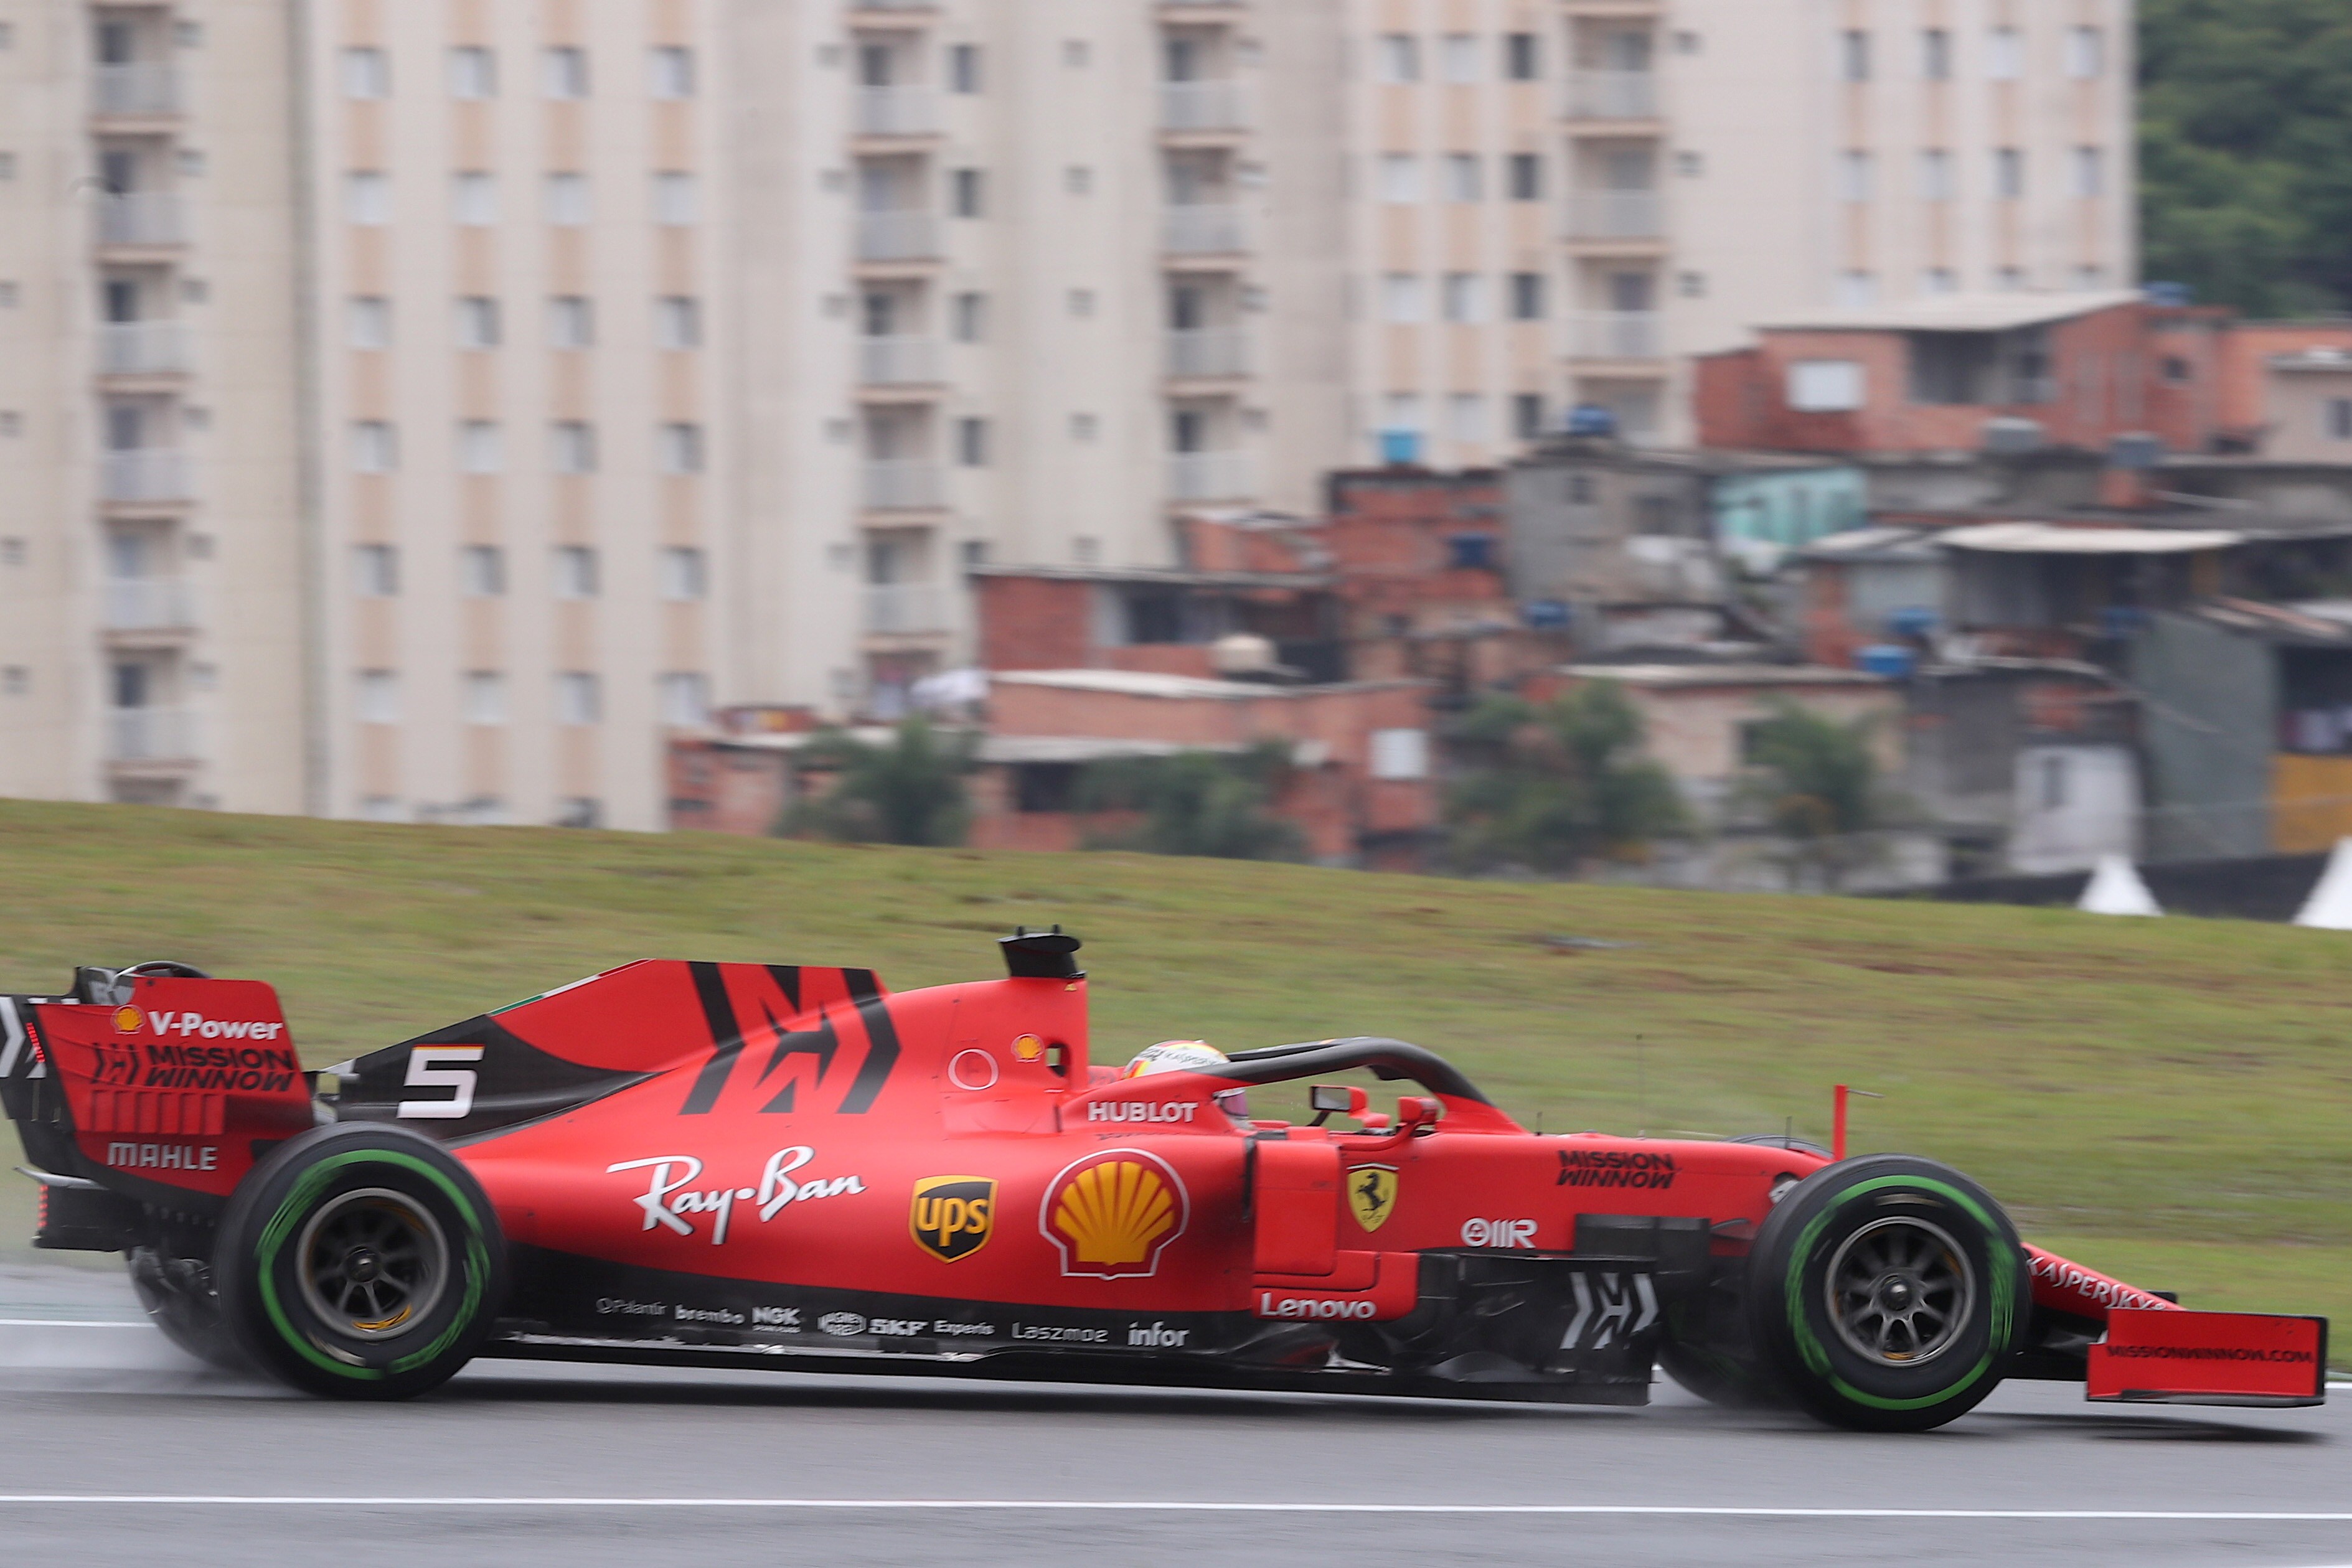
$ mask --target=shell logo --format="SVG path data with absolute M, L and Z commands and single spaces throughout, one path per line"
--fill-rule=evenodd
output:
M 1040 1213 L 1041 1230 L 1061 1253 L 1063 1275 L 1108 1279 L 1149 1277 L 1155 1274 L 1164 1247 L 1182 1234 L 1189 1220 L 1189 1197 L 1177 1171 L 1160 1156 L 1139 1150 L 1108 1150 L 1087 1155 L 1064 1168 L 1048 1186 Z
M 1034 1062 L 1041 1059 L 1045 1053 L 1045 1043 L 1037 1035 L 1024 1033 L 1015 1039 L 1013 1044 L 1013 1052 L 1017 1061 L 1026 1062 Z
M 118 1032 L 124 1034 L 136 1034 L 144 1028 L 145 1022 L 144 1015 L 140 1009 L 131 1006 L 124 1006 L 118 1009 L 114 1016 L 114 1026 Z

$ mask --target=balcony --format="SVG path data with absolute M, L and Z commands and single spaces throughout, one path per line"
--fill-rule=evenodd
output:
M 150 375 L 185 372 L 190 367 L 184 324 L 169 320 L 102 323 L 99 340 L 99 369 L 105 375 Z
M 197 756 L 196 727 L 193 712 L 178 706 L 116 707 L 110 711 L 107 738 L 107 759 L 118 763 L 191 761 Z
M 94 116 L 108 118 L 156 118 L 175 116 L 183 112 L 180 73 L 169 64 L 136 63 L 96 66 L 92 79 L 91 107 Z
M 98 243 L 109 246 L 170 247 L 186 244 L 184 212 L 177 195 L 169 193 L 140 192 L 100 196 L 97 209 Z
M 863 86 L 855 90 L 855 129 L 862 136 L 898 137 L 929 135 L 939 130 L 936 95 L 930 87 L 917 85 Z
M 1169 460 L 1168 489 L 1171 499 L 1181 502 L 1239 500 L 1249 498 L 1253 488 L 1252 470 L 1246 454 L 1234 450 L 1175 453 Z
M 196 625 L 193 595 L 186 580 L 174 577 L 115 580 L 104 584 L 104 628 L 110 632 L 185 632 Z
M 1242 252 L 1246 246 L 1243 212 L 1238 205 L 1221 204 L 1177 205 L 1167 208 L 1164 219 L 1164 249 L 1173 255 L 1223 255 Z
M 868 461 L 864 469 L 861 485 L 862 505 L 867 510 L 913 510 L 933 508 L 941 505 L 942 486 L 939 465 L 924 460 L 883 459 Z
M 1248 124 L 1245 99 L 1240 83 L 1231 79 L 1162 82 L 1161 87 L 1161 127 L 1170 132 L 1210 132 L 1244 130 Z
M 109 452 L 101 455 L 100 473 L 100 498 L 110 503 L 142 504 L 179 502 L 190 498 L 193 489 L 191 466 L 187 454 L 173 448 L 153 447 Z
M 1654 240 L 1664 236 L 1664 203 L 1658 191 L 1654 189 L 1587 191 L 1574 193 L 1570 199 L 1566 232 L 1569 239 L 1593 241 Z
M 944 600 L 938 585 L 928 581 L 870 585 L 865 591 L 865 629 L 867 635 L 919 635 L 947 631 Z
M 1213 378 L 1239 376 L 1248 373 L 1246 337 L 1240 327 L 1221 327 L 1171 331 L 1167 335 L 1167 372 L 1172 378 Z
M 907 210 L 860 213 L 857 219 L 856 255 L 864 261 L 902 261 L 935 259 L 941 255 L 940 226 L 937 214 L 927 211 Z
M 1647 120 L 1658 115 L 1657 77 L 1654 71 L 1586 69 L 1573 72 L 1568 81 L 1566 113 L 1570 120 Z
M 897 386 L 928 384 L 939 379 L 939 355 L 936 339 L 921 336 L 871 336 L 859 339 L 859 375 L 861 383 L 869 386 Z
M 1610 360 L 1652 360 L 1664 357 L 1663 315 L 1654 311 L 1593 311 L 1580 313 L 1571 319 L 1571 353 L 1575 358 Z
M 849 0 L 849 9 L 855 12 L 866 11 L 901 12 L 929 11 L 937 8 L 938 0 Z

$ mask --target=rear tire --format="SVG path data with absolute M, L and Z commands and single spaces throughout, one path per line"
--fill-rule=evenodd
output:
M 1997 1202 L 1967 1176 L 1936 1163 L 1904 1155 L 1873 1155 L 1826 1166 L 1791 1190 L 1763 1224 L 1750 1258 L 1750 1332 L 1770 1375 L 1794 1403 L 1830 1424 L 1862 1431 L 1919 1431 L 1944 1425 L 1972 1408 L 1998 1385 L 2027 1327 L 2032 1281 L 2016 1233 Z
M 253 1366 L 239 1349 L 221 1313 L 218 1299 L 212 1287 L 209 1266 L 195 1260 L 173 1256 L 152 1245 L 141 1245 L 125 1255 L 135 1294 L 150 1321 L 181 1351 L 219 1370 L 248 1374 Z
M 239 1186 L 222 1224 L 216 1278 L 222 1315 L 239 1346 L 259 1367 L 299 1390 L 351 1399 L 405 1399 L 439 1385 L 468 1361 L 494 1322 L 507 1285 L 503 1240 L 493 1208 L 468 1171 L 433 1140 L 394 1125 L 349 1124 L 317 1128 L 281 1146 Z

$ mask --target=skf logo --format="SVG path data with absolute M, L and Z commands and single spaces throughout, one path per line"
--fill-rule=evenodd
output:
M 1189 1197 L 1179 1175 L 1164 1159 L 1144 1151 L 1108 1150 L 1076 1160 L 1056 1176 L 1047 1188 L 1040 1212 L 1041 1230 L 1061 1253 L 1063 1275 L 1109 1279 L 1152 1276 L 1166 1246 L 1182 1234 L 1189 1220 Z
M 910 1231 L 917 1244 L 944 1262 L 953 1262 L 978 1251 L 992 1235 L 997 1183 L 993 1179 L 965 1176 L 941 1176 L 919 1179 L 914 1185 L 910 1210 Z
M 119 1033 L 128 1035 L 138 1034 L 145 1026 L 145 1018 L 141 1009 L 133 1006 L 123 1006 L 119 1008 L 114 1016 L 114 1027 Z
M 1349 1208 L 1360 1228 L 1367 1233 L 1377 1231 L 1387 1220 L 1392 1211 L 1398 1189 L 1398 1174 L 1394 1167 L 1381 1166 L 1351 1166 L 1347 1176 Z

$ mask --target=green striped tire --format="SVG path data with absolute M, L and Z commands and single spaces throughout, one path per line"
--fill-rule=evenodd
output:
M 379 1400 L 412 1397 L 443 1383 L 469 1360 L 494 1322 L 507 1288 L 504 1244 L 494 1210 L 471 1174 L 440 1145 L 411 1130 L 383 1124 L 344 1124 L 313 1129 L 277 1149 L 240 1184 L 223 1221 L 215 1272 L 222 1315 L 242 1351 L 259 1367 L 297 1389 L 334 1397 Z
M 2016 1232 L 1998 1203 L 1978 1185 L 1950 1167 L 1906 1155 L 1881 1154 L 1823 1167 L 1790 1192 L 1762 1226 L 1751 1254 L 1748 1291 L 1751 1335 L 1770 1375 L 1793 1403 L 1832 1425 L 1871 1431 L 1927 1431 L 1964 1415 L 1997 1387 L 2025 1331 L 2031 1306 L 2031 1278 Z

